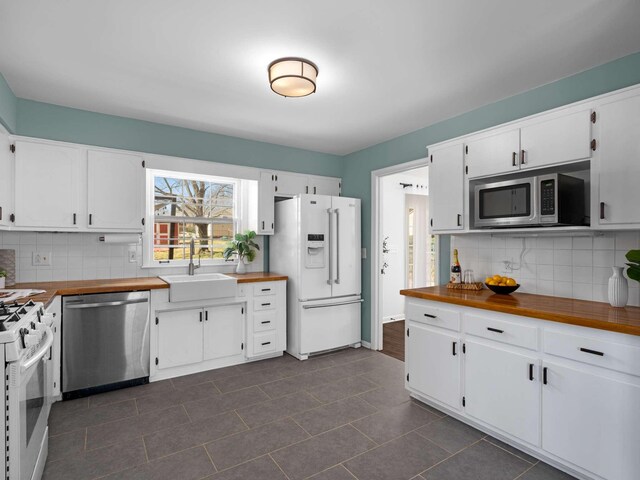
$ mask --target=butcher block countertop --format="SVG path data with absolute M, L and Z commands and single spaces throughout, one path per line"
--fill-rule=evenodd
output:
M 62 295 L 71 295 L 136 291 L 140 291 L 169 288 L 169 285 L 158 277 L 150 277 L 146 278 L 135 278 L 91 280 L 21 283 L 17 284 L 9 289 L 24 289 L 45 290 L 45 293 L 29 297 L 31 300 L 49 305 L 55 296 Z M 288 277 L 274 273 L 257 272 L 239 275 L 235 274 L 227 274 L 237 279 L 238 283 L 246 283 L 287 280 Z
M 606 303 L 588 301 L 523 293 L 515 293 L 508 295 L 498 295 L 486 289 L 479 291 L 467 291 L 447 289 L 446 286 L 431 287 L 401 290 L 400 294 L 405 296 L 500 312 L 509 314 L 525 316 L 557 322 L 640 336 L 640 307 L 615 308 Z

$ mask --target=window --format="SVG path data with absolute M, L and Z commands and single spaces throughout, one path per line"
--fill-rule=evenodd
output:
M 238 197 L 238 181 L 232 179 L 197 175 L 179 174 L 172 172 L 154 172 L 153 177 L 153 197 L 152 262 L 161 264 L 172 263 L 184 263 L 189 257 L 191 240 L 195 243 L 194 258 L 212 262 L 222 261 L 222 254 L 226 245 L 233 237 L 238 229 L 239 218 Z

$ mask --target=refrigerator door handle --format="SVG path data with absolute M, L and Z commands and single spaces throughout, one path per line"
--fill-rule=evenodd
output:
M 329 257 L 329 277 L 326 284 L 333 285 L 333 270 L 332 265 L 333 267 L 332 236 L 332 210 L 329 208 L 327 211 L 329 223 L 328 237 Z
M 350 301 L 334 303 L 329 304 L 311 305 L 303 305 L 302 309 L 328 308 L 327 307 L 341 306 L 359 303 L 363 303 L 365 299 L 357 299 L 359 300 L 354 300 Z
M 339 209 L 335 209 L 336 223 L 336 274 L 335 283 L 340 285 L 340 237 L 339 214 Z

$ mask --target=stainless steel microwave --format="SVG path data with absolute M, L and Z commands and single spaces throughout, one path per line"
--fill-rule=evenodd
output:
M 493 228 L 539 226 L 554 226 L 583 225 L 585 219 L 584 180 L 559 173 L 476 185 L 474 191 L 474 228 Z

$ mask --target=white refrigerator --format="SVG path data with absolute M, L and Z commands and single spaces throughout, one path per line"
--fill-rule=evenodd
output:
M 361 203 L 360 199 L 319 195 L 302 195 L 277 202 L 275 208 L 275 232 L 269 241 L 270 271 L 288 275 L 287 290 L 287 352 L 303 361 L 311 354 L 347 346 L 359 347 L 361 340 L 361 234 Z

